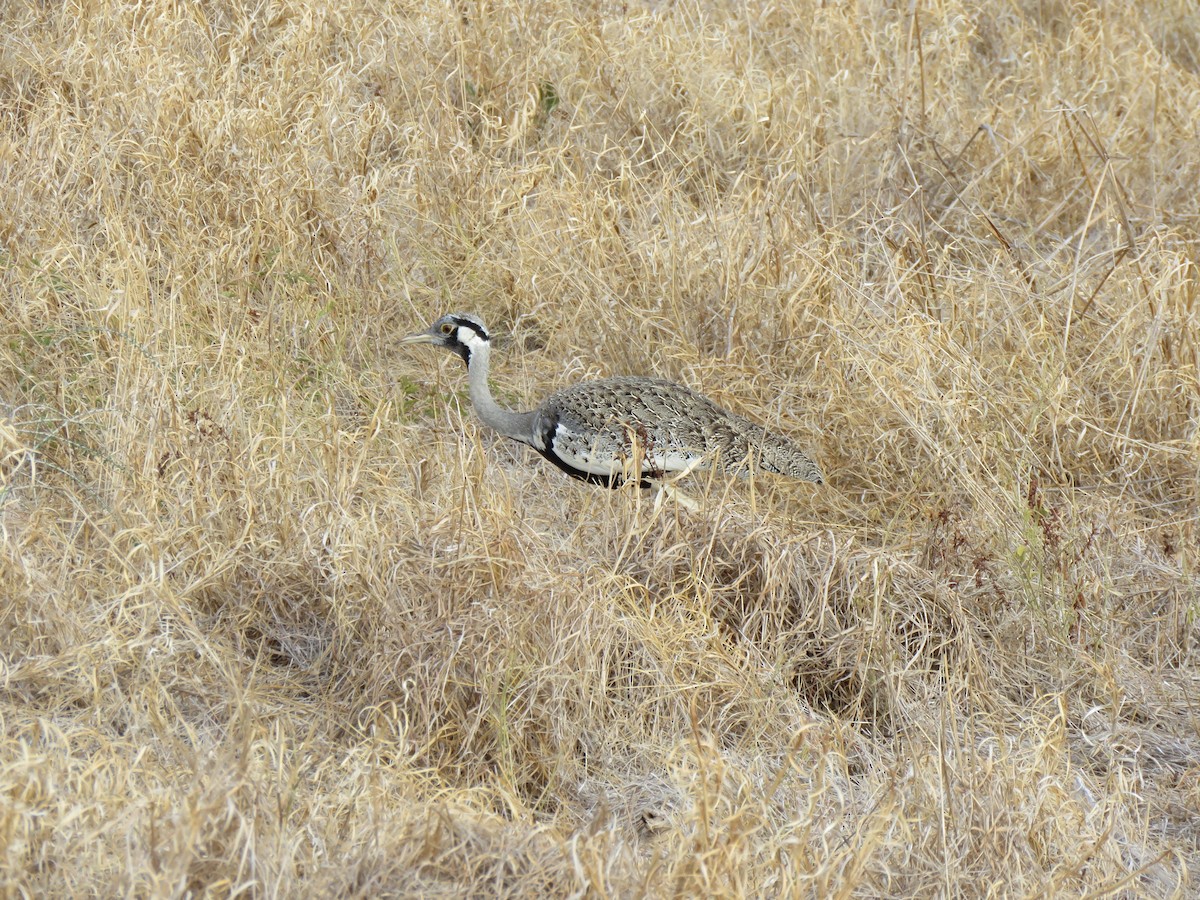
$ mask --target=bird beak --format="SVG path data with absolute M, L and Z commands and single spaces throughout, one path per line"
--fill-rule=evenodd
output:
M 435 343 L 436 337 L 432 334 L 428 332 L 420 332 L 406 336 L 399 341 L 400 345 L 418 344 L 425 343 Z

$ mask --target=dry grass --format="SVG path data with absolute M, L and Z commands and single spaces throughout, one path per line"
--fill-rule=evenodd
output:
M 0 890 L 16 895 L 1185 896 L 1200 890 L 1200 735 L 1197 731 L 1200 467 L 1200 192 L 1200 16 L 1191 0 L 860 3 L 340 3 L 13 3 L 0 36 L 0 550 Z M 795 437 L 821 460 L 830 484 L 693 483 L 700 512 L 576 483 L 476 425 L 458 361 L 429 351 L 397 352 L 394 339 L 449 310 L 477 311 L 512 340 L 499 353 L 496 389 L 514 405 L 585 374 L 628 372 L 674 376 Z

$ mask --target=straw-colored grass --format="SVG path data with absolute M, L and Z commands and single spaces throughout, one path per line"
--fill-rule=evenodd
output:
M 1200 889 L 1200 633 L 1200 288 L 1200 16 L 1193 1 L 677 2 L 13 3 L 3 6 L 0 74 L 0 892 L 28 896 L 1194 896 Z M 446 311 L 479 312 L 502 337 L 493 379 L 513 406 L 587 375 L 627 373 L 674 377 L 811 448 L 828 484 L 695 477 L 683 488 L 700 509 L 577 483 L 473 419 L 457 359 L 395 341 Z

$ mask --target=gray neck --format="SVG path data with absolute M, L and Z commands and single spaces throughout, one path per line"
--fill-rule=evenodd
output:
M 490 343 L 480 343 L 472 349 L 468 366 L 469 395 L 476 413 L 482 422 L 505 436 L 527 444 L 531 443 L 534 415 L 533 411 L 521 413 L 502 408 L 493 398 L 488 382 L 490 355 Z

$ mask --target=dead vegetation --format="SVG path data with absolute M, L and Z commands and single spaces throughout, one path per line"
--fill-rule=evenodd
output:
M 1192 896 L 1200 858 L 1200 744 L 1196 716 L 1200 482 L 1197 274 L 1200 257 L 1200 16 L 1191 2 L 655 3 L 8 4 L 0 49 L 0 723 L 0 876 L 5 894 L 356 896 Z M 395 339 L 449 310 L 479 311 L 511 338 L 498 354 L 497 391 L 516 406 L 569 379 L 622 372 L 671 376 L 795 437 L 822 462 L 827 486 L 693 480 L 700 512 L 576 484 L 475 424 L 455 360 L 396 351 Z

